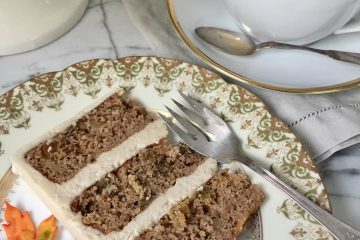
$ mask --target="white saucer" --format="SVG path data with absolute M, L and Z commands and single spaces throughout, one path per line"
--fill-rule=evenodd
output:
M 251 56 L 235 56 L 222 52 L 211 47 L 200 39 L 194 34 L 194 28 L 201 26 L 209 26 L 225 28 L 236 31 L 240 31 L 235 22 L 225 8 L 222 1 L 216 0 L 168 0 L 168 5 L 171 18 L 176 29 L 184 41 L 198 57 L 215 69 L 231 78 L 236 79 L 245 83 L 270 89 L 288 92 L 309 93 L 318 93 L 338 91 L 346 89 L 360 85 L 360 65 L 342 62 L 317 54 L 305 51 L 295 50 L 264 49 Z M 351 34 L 332 35 L 310 46 L 324 49 L 330 49 L 354 52 L 360 52 L 360 33 L 349 33 Z
M 88 4 L 88 0 L 0 0 L 0 55 L 8 55 L 23 52 L 37 48 L 51 42 L 61 36 L 73 27 L 79 20 L 83 14 Z

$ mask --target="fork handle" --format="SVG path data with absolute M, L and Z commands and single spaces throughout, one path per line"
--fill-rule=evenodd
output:
M 247 166 L 263 177 L 268 181 L 284 192 L 302 207 L 315 218 L 319 221 L 318 222 L 328 229 L 336 239 L 341 240 L 360 240 L 360 231 L 357 230 L 347 225 L 341 221 L 336 218 L 328 212 L 320 207 L 300 193 L 295 190 L 283 181 L 266 169 L 252 163 L 252 160 L 245 156 L 241 156 L 238 161 L 239 161 Z

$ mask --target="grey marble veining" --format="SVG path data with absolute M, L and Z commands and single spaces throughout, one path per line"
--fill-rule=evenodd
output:
M 9 56 L 0 57 L 0 94 L 4 92 L 36 75 L 52 71 L 60 70 L 74 63 L 85 60 L 95 58 L 117 58 L 132 55 L 155 55 L 149 45 L 131 22 L 122 1 L 118 0 L 91 0 L 89 6 L 85 14 L 79 23 L 68 33 L 56 41 L 39 49 L 25 53 Z M 334 214 L 351 225 L 360 229 L 360 144 L 351 148 L 343 150 L 337 153 L 320 166 L 322 176 L 325 184 L 329 192 Z
M 4 92 L 36 75 L 46 72 L 60 70 L 74 63 L 89 59 L 98 58 L 109 58 L 113 59 L 131 55 L 154 55 L 154 54 L 142 36 L 131 23 L 122 2 L 118 0 L 107 0 L 103 1 L 97 0 L 95 1 L 90 1 L 88 8 L 81 20 L 73 29 L 56 41 L 36 50 L 31 51 L 15 55 L 0 57 L 0 93 Z
M 341 219 L 347 222 L 348 224 L 360 230 L 360 143 L 354 146 L 343 150 L 335 154 L 322 164 L 320 166 L 321 174 L 330 196 L 330 198 L 333 208 L 333 213 Z

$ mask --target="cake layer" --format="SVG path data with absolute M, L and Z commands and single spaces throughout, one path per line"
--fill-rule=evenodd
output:
M 86 225 L 93 227 L 104 233 L 108 233 L 112 231 L 120 231 L 136 216 L 145 209 L 157 197 L 175 184 L 177 179 L 192 174 L 198 166 L 205 161 L 205 157 L 199 155 L 183 144 L 177 145 L 171 145 L 166 139 L 162 139 L 159 144 L 152 145 L 144 149 L 139 152 L 116 170 L 109 173 L 74 199 L 71 205 L 71 209 L 75 212 L 81 212 L 82 216 L 82 222 Z
M 57 183 L 63 183 L 74 177 L 82 168 L 91 163 L 102 153 L 108 151 L 121 143 L 135 133 L 143 129 L 146 125 L 154 120 L 152 115 L 146 112 L 144 108 L 134 101 L 124 101 L 119 95 L 114 94 L 98 106 L 79 119 L 64 131 L 41 143 L 27 152 L 25 156 L 26 161 L 51 181 Z
M 234 240 L 242 230 L 243 225 L 250 215 L 256 212 L 264 198 L 263 192 L 255 185 L 251 185 L 248 177 L 240 173 L 229 173 L 228 170 L 223 170 L 212 178 L 190 198 L 184 200 L 178 204 L 166 215 L 162 217 L 160 221 L 136 238 L 138 240 L 191 239 Z

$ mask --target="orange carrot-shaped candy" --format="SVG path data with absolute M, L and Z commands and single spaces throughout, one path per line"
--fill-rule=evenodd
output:
M 33 240 L 35 236 L 35 228 L 33 223 L 30 217 L 28 212 L 21 213 L 19 209 L 13 206 L 7 202 L 5 202 L 6 207 L 5 214 L 5 219 L 8 223 L 2 225 L 5 231 L 8 238 L 8 240 Z
M 36 236 L 35 240 L 54 240 L 58 228 L 57 227 L 55 224 L 56 219 L 55 218 L 52 214 L 51 216 L 41 222 L 37 229 Z

